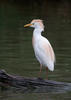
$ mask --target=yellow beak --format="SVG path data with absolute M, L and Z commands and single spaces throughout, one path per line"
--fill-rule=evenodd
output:
M 24 25 L 24 27 L 27 27 L 33 25 L 31 24 L 28 24 Z

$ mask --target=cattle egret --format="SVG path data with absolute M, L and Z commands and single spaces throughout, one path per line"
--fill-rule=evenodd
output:
M 51 72 L 52 71 L 54 70 L 55 56 L 53 49 L 50 43 L 46 38 L 41 35 L 42 31 L 44 31 L 44 28 L 43 21 L 39 19 L 34 19 L 36 20 L 32 20 L 30 24 L 23 25 L 25 26 L 23 27 L 28 27 L 29 26 L 34 28 L 32 40 L 32 43 L 35 55 L 40 64 L 40 69 L 39 76 L 40 76 L 42 68 L 42 65 L 46 67 L 47 76 L 48 78 L 48 68 Z

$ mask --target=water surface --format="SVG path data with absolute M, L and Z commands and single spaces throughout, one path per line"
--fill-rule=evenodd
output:
M 33 29 L 31 28 L 24 28 L 23 26 L 28 23 L 33 19 L 37 18 L 43 19 L 45 26 L 45 30 L 43 34 L 44 36 L 48 38 L 54 49 L 56 57 L 56 61 L 54 73 L 49 71 L 49 76 L 47 77 L 51 80 L 61 81 L 71 83 L 71 7 L 69 2 L 44 2 L 40 7 L 38 3 L 26 4 L 24 3 L 22 4 L 6 2 L 0 2 L 0 69 L 5 69 L 8 73 L 12 73 L 25 76 L 28 77 L 36 77 L 39 75 L 37 74 L 39 71 L 39 64 L 36 59 L 34 55 L 34 53 L 31 42 Z M 1 100 L 24 100 L 22 99 L 28 100 L 32 98 L 34 100 L 45 100 L 43 99 L 52 100 L 61 100 L 59 99 L 66 100 L 71 99 L 71 93 L 68 86 L 67 92 L 66 90 L 55 92 L 42 93 L 42 90 L 41 93 L 34 92 L 30 90 L 25 92 L 25 95 L 24 92 L 20 92 L 12 90 L 1 92 L 0 91 L 0 96 Z M 43 70 L 41 77 L 46 78 L 46 72 L 44 67 Z

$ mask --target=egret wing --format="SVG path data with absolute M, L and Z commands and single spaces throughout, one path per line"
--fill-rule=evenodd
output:
M 39 50 L 43 58 L 42 59 L 44 62 L 46 66 L 47 64 L 47 67 L 51 70 L 55 69 L 54 68 L 55 56 L 55 55 L 52 47 L 48 40 L 46 38 L 42 39 L 41 43 L 40 41 L 39 43 Z

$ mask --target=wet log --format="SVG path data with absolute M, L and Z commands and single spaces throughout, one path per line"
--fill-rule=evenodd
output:
M 62 82 L 58 82 L 50 80 L 47 80 L 39 78 L 29 78 L 20 76 L 12 75 L 8 74 L 6 71 L 2 70 L 0 70 L 0 85 L 1 87 L 6 86 L 4 87 L 9 86 L 14 87 L 18 87 L 22 88 L 23 87 L 27 87 L 27 88 L 31 87 L 35 88 L 44 86 L 49 87 L 57 87 L 66 86 L 67 84 Z

